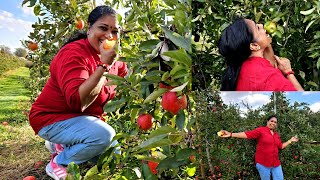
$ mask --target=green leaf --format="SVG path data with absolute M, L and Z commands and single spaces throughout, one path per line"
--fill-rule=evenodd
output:
M 104 75 L 108 80 L 108 78 L 112 80 L 123 81 L 125 81 L 125 79 L 119 76 L 113 74 L 105 73 Z
M 159 163 L 159 166 L 158 164 L 157 169 L 170 169 L 177 168 L 182 165 L 186 163 L 185 161 L 176 161 L 178 160 L 174 157 L 168 157 L 164 159 Z
M 29 1 L 30 3 L 28 7 L 33 7 L 36 3 L 37 0 L 31 0 Z
M 69 177 L 69 175 L 73 178 L 71 179 L 80 180 L 80 169 L 78 165 L 73 162 L 71 162 L 68 166 L 67 169 L 68 175 Z
M 135 1 L 132 1 L 132 7 L 135 12 L 137 12 L 141 17 L 143 15 L 140 9 L 137 5 Z
M 187 38 L 183 37 L 179 34 L 170 30 L 167 28 L 163 26 L 161 26 L 165 33 L 165 36 L 170 40 L 176 45 L 183 48 L 189 52 L 191 52 L 191 38 Z
M 130 135 L 126 133 L 119 133 L 117 134 L 113 137 L 112 141 L 119 140 L 121 138 L 126 138 L 130 137 Z
M 39 4 L 37 4 L 34 8 L 34 13 L 37 17 L 38 16 L 41 10 L 41 8 Z
M 140 108 L 132 108 L 130 116 L 132 117 L 130 117 L 132 122 L 134 122 L 136 118 L 137 113 L 138 115 L 139 109 Z
M 314 82 L 310 81 L 308 82 L 307 83 L 307 84 L 315 87 L 318 87 L 318 84 Z
M 163 53 L 163 55 L 173 58 L 171 60 L 175 61 L 176 62 L 182 63 L 186 65 L 187 65 L 187 69 L 189 66 L 190 68 L 192 64 L 192 60 L 191 57 L 187 54 L 185 50 L 181 49 L 177 50 L 171 51 L 168 51 Z
M 176 124 L 178 129 L 181 130 L 185 127 L 185 122 L 186 118 L 185 117 L 184 110 L 180 109 L 176 117 Z
M 175 65 L 171 71 L 170 72 L 171 77 L 173 75 L 177 72 L 181 70 L 185 70 L 187 68 L 185 66 L 179 65 Z
M 142 143 L 142 144 L 139 145 L 140 148 L 144 148 L 149 146 L 163 139 L 169 135 L 165 134 L 160 134 L 162 135 L 155 136 L 151 138 L 150 138 Z
M 191 148 L 184 148 L 186 149 L 181 149 L 177 152 L 176 156 L 176 160 L 178 161 L 187 160 L 190 158 L 188 157 L 195 154 L 195 150 Z
M 188 82 L 185 82 L 183 85 L 176 87 L 170 90 L 170 92 L 180 92 L 181 91 L 187 86 Z
M 156 130 L 151 132 L 149 136 L 150 138 L 161 135 L 166 134 L 177 132 L 175 131 L 177 130 L 169 126 L 163 126 L 161 127 Z
M 156 180 L 158 179 L 156 175 L 155 177 L 154 173 L 153 175 L 148 165 L 144 163 L 142 167 L 142 171 L 144 179 L 145 180 Z
M 156 48 L 159 42 L 161 42 L 160 40 L 152 39 L 150 40 L 148 40 L 141 43 L 139 47 L 141 49 L 139 50 L 146 51 L 152 50 Z
M 164 88 L 160 88 L 157 90 L 152 92 L 144 101 L 144 103 L 148 103 L 156 99 L 162 95 L 164 93 L 168 91 L 168 89 Z
M 104 107 L 104 111 L 107 112 L 113 112 L 117 110 L 118 109 L 119 109 L 125 104 L 126 100 L 127 99 L 123 98 L 122 99 L 114 101 L 108 102 Z
M 112 159 L 113 152 L 115 148 L 113 147 L 109 147 L 109 149 L 102 154 L 101 154 L 97 163 L 97 169 L 100 173 L 104 164 L 108 164 Z
M 134 155 L 134 157 L 135 157 L 139 160 L 152 161 L 156 162 L 160 162 L 160 160 L 154 158 L 149 156 L 141 155 Z
M 191 164 L 187 166 L 186 170 L 185 170 L 189 177 L 191 177 L 195 175 L 196 171 L 196 164 Z
M 96 164 L 95 166 L 94 166 L 87 171 L 86 174 L 84 178 L 84 180 L 96 179 L 97 180 L 102 180 L 106 178 L 106 176 L 100 175 Z
M 22 6 L 28 2 L 31 0 L 23 0 L 22 5 Z
M 315 9 L 315 7 L 312 7 L 314 8 L 304 11 L 300 11 L 300 13 L 304 15 L 308 15 L 312 13 Z
M 317 62 L 317 69 L 320 69 L 320 57 Z
M 305 34 L 307 31 L 316 20 L 313 20 L 309 22 L 305 30 Z

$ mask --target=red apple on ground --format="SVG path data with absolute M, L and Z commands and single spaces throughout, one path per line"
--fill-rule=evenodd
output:
M 23 179 L 24 180 L 35 180 L 37 179 L 33 176 L 28 176 Z
M 3 125 L 5 126 L 9 124 L 8 123 L 7 121 L 3 121 L 2 124 Z
M 34 167 L 36 169 L 37 169 L 43 166 L 45 164 L 41 161 L 37 161 L 39 162 L 35 162 Z

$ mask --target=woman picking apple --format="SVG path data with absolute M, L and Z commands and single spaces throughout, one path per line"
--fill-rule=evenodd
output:
M 53 59 L 50 68 L 50 76 L 42 92 L 32 106 L 29 118 L 30 123 L 36 134 L 45 139 L 47 147 L 52 153 L 52 158 L 50 162 L 46 167 L 47 174 L 56 180 L 63 179 L 67 176 L 66 167 L 69 163 L 74 162 L 78 164 L 91 160 L 96 160 L 99 155 L 104 152 L 106 148 L 114 144 L 112 140 L 115 135 L 115 130 L 109 125 L 101 120 L 104 105 L 115 96 L 115 86 L 105 86 L 108 80 L 102 75 L 106 72 L 123 77 L 127 74 L 127 65 L 123 62 L 115 61 L 116 55 L 116 50 L 114 45 L 119 35 L 118 25 L 116 15 L 116 11 L 107 6 L 98 6 L 89 14 L 88 21 L 89 26 L 86 33 L 79 33 L 70 38 L 60 50 Z
M 228 138 L 234 138 L 257 139 L 257 145 L 256 149 L 255 158 L 256 167 L 260 175 L 261 180 L 270 180 L 270 174 L 272 175 L 272 179 L 277 180 L 284 180 L 281 164 L 279 158 L 278 151 L 285 148 L 293 142 L 297 142 L 298 140 L 297 136 L 291 137 L 291 139 L 283 143 L 282 142 L 279 135 L 275 130 L 277 126 L 277 116 L 273 115 L 268 117 L 266 126 L 256 128 L 256 129 L 244 132 L 236 133 L 229 132 L 224 130 L 219 131 L 218 134 L 219 137 Z
M 221 90 L 226 91 L 290 91 L 303 91 L 303 89 L 297 80 L 291 67 L 290 61 L 288 59 L 275 56 L 271 45 L 272 39 L 266 32 L 262 24 L 257 24 L 252 20 L 240 18 L 235 21 L 223 31 L 219 43 L 219 53 L 225 58 L 227 67 L 226 72 L 223 78 Z

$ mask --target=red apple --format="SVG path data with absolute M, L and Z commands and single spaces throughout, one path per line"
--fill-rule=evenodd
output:
M 39 162 L 35 162 L 34 167 L 36 169 L 37 169 L 43 166 L 45 164 L 41 161 L 37 161 Z
M 7 121 L 3 121 L 5 122 L 1 122 L 3 123 L 1 124 L 5 126 L 9 124 L 8 123 Z
M 175 115 L 176 114 L 177 114 L 180 109 L 183 109 L 187 107 L 187 99 L 185 95 L 181 96 L 182 97 L 177 97 L 176 92 L 167 92 L 163 94 L 162 99 L 162 104 L 161 102 L 163 109 L 164 109 L 170 112 Z
M 38 48 L 38 44 L 35 42 L 29 41 L 28 44 L 28 48 L 33 51 L 37 50 Z
M 23 179 L 24 180 L 35 180 L 37 179 L 33 176 L 28 176 Z
M 116 41 L 117 43 L 116 39 L 110 40 L 107 39 L 103 41 L 103 48 L 106 50 L 108 50 L 111 49 L 114 45 L 115 47 Z
M 145 130 L 149 130 L 152 126 L 152 116 L 149 114 L 142 114 L 138 117 L 137 122 L 137 123 L 140 129 Z
M 82 19 L 78 19 L 75 21 L 75 25 L 78 30 L 82 30 L 84 28 L 85 24 L 83 20 Z
M 157 167 L 159 163 L 151 161 L 148 161 L 148 165 L 150 169 L 153 174 L 157 174 L 157 172 L 156 167 Z

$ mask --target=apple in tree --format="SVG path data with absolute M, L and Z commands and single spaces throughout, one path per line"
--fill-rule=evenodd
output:
M 35 42 L 29 41 L 28 44 L 28 48 L 33 51 L 37 50 L 38 48 L 38 44 Z
M 137 123 L 140 129 L 145 130 L 150 130 L 148 129 L 152 128 L 152 116 L 149 114 L 143 114 L 139 115 L 139 116 L 137 120 Z
M 157 174 L 157 172 L 156 167 L 157 167 L 159 163 L 151 161 L 147 161 L 149 162 L 147 163 L 150 169 L 153 174 Z
M 78 19 L 74 21 L 76 22 L 75 23 L 76 29 L 81 30 L 84 28 L 85 24 L 83 20 L 82 19 Z

